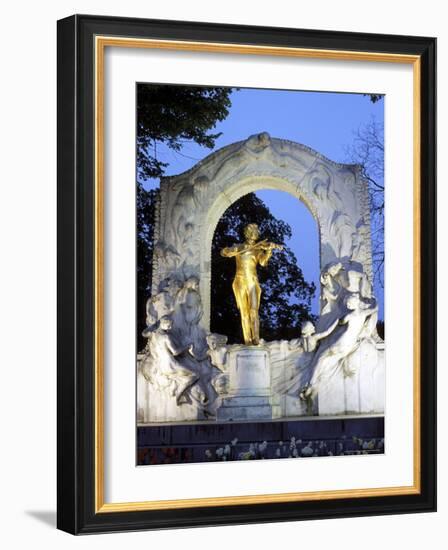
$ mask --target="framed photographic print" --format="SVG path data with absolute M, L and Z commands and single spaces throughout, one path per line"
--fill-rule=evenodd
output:
M 435 39 L 77 15 L 58 23 L 58 527 L 73 534 L 433 511 L 436 505 L 435 426 L 435 292 Z

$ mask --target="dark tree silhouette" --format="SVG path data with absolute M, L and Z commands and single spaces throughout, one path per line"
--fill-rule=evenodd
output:
M 361 165 L 362 174 L 368 183 L 370 201 L 372 244 L 372 255 L 375 281 L 382 287 L 384 286 L 384 192 L 384 126 L 373 118 L 368 124 L 359 128 L 355 134 L 353 144 L 345 149 L 349 162 Z
M 249 223 L 258 223 L 260 231 L 260 238 L 285 245 L 286 240 L 291 237 L 292 231 L 289 225 L 273 216 L 264 202 L 251 192 L 244 196 L 228 208 L 220 220 L 215 231 L 212 247 L 211 314 L 211 331 L 228 335 L 230 344 L 243 342 L 240 319 L 232 289 L 232 283 L 235 272 L 235 259 L 220 257 L 220 249 L 243 240 L 243 228 Z M 292 250 L 287 245 L 283 251 L 274 251 L 267 268 L 258 267 L 258 275 L 262 291 L 260 310 L 260 336 L 266 340 L 289 339 L 300 336 L 300 324 L 306 320 L 314 320 L 311 310 L 311 300 L 316 290 L 314 283 L 306 282 Z
M 231 105 L 230 96 L 233 91 L 232 88 L 171 85 L 158 85 L 141 83 L 137 88 L 137 173 L 138 179 L 143 180 L 150 178 L 157 178 L 163 175 L 169 163 L 160 161 L 159 150 L 162 145 L 179 154 L 185 142 L 191 141 L 208 148 L 213 148 L 217 139 L 222 133 L 210 133 L 210 129 L 227 117 Z
M 231 105 L 230 96 L 234 89 L 230 88 L 170 85 L 158 85 L 142 83 L 137 86 L 137 178 L 136 186 L 137 216 L 137 348 L 142 349 L 146 342 L 140 334 L 145 326 L 145 304 L 151 293 L 154 209 L 157 190 L 148 191 L 143 185 L 146 180 L 163 176 L 169 164 L 160 160 L 160 151 L 161 147 L 182 155 L 181 149 L 186 142 L 194 142 L 208 148 L 214 148 L 216 139 L 222 134 L 209 132 L 217 122 L 223 120 L 228 114 Z
M 368 96 L 371 102 L 374 103 L 375 103 L 383 99 L 384 98 L 384 94 L 363 94 L 364 96 Z
M 136 314 L 137 318 L 137 349 L 140 350 L 145 346 L 146 341 L 141 334 L 146 325 L 146 301 L 151 296 L 152 274 L 153 242 L 153 237 L 155 206 L 158 190 L 145 190 L 141 185 L 137 197 L 137 279 L 136 283 L 137 291 L 136 304 L 137 310 Z

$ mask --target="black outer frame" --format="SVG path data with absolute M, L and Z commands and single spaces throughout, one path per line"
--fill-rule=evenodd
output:
M 184 527 L 271 522 L 436 511 L 436 152 L 436 38 L 307 30 L 79 15 L 58 21 L 58 171 L 58 388 L 57 411 L 58 416 L 57 527 L 73 534 Z M 421 369 L 421 494 L 415 495 L 356 498 L 301 502 L 255 504 L 147 511 L 94 513 L 94 409 L 94 83 L 94 35 L 198 41 L 419 55 L 421 59 Z

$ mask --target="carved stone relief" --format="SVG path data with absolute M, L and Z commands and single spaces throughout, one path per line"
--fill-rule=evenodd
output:
M 209 335 L 211 245 L 216 225 L 227 208 L 243 195 L 261 189 L 276 189 L 288 192 L 305 203 L 319 226 L 321 279 L 320 317 L 316 326 L 304 327 L 302 339 L 289 342 L 266 342 L 272 377 L 272 390 L 276 396 L 282 396 L 282 415 L 287 416 L 324 411 L 322 397 L 334 381 L 347 388 L 359 369 L 359 357 L 375 357 L 378 364 L 378 340 L 376 336 L 376 304 L 372 290 L 372 262 L 368 187 L 357 166 L 334 163 L 304 145 L 271 137 L 264 132 L 215 152 L 181 175 L 162 179 L 156 217 L 152 294 L 146 306 L 148 345 L 138 360 L 138 413 L 140 422 L 158 422 L 215 418 L 216 412 L 229 392 L 228 348 L 225 335 Z M 381 407 L 381 397 L 376 397 L 375 408 Z

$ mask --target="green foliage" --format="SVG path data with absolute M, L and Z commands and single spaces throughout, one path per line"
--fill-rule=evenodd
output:
M 176 152 L 180 152 L 186 140 L 191 141 L 208 148 L 213 148 L 216 140 L 221 134 L 208 132 L 217 122 L 224 120 L 227 116 L 231 105 L 230 94 L 234 91 L 230 88 L 166 85 L 138 84 L 137 91 L 137 169 L 139 179 L 156 178 L 162 176 L 169 164 L 158 159 L 158 150 L 161 144 Z
M 217 225 L 212 246 L 211 316 L 211 331 L 228 335 L 230 344 L 243 342 L 240 319 L 232 289 L 232 283 L 235 272 L 235 260 L 219 256 L 221 249 L 243 240 L 243 228 L 249 223 L 257 223 L 260 230 L 260 238 L 283 245 L 291 235 L 291 227 L 286 223 L 274 217 L 264 202 L 251 192 L 244 196 L 228 208 Z M 287 245 L 283 251 L 274 251 L 267 267 L 258 267 L 258 275 L 262 291 L 260 310 L 260 336 L 266 340 L 289 339 L 300 336 L 300 325 L 306 320 L 314 320 L 311 310 L 311 300 L 316 290 L 314 283 L 306 282 L 292 250 Z

